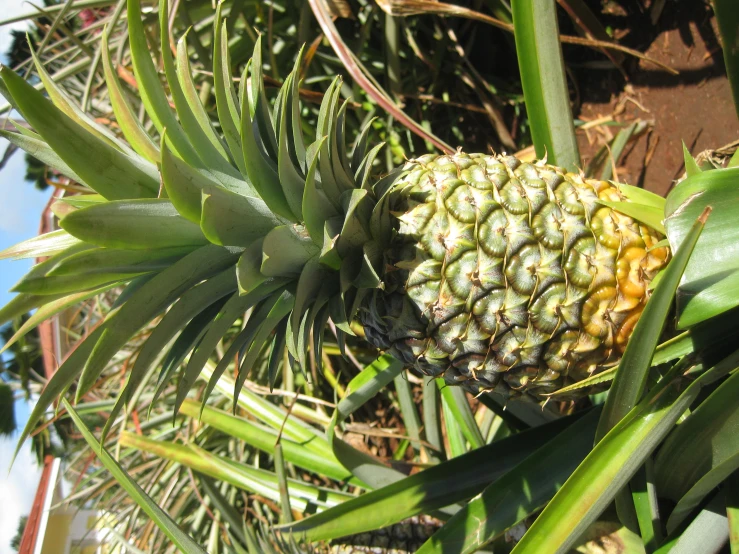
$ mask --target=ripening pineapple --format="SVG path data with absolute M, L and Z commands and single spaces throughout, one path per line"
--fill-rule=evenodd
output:
M 658 233 L 613 208 L 614 203 L 628 199 L 614 183 L 586 179 L 543 162 L 525 163 L 512 156 L 457 153 L 421 156 L 374 182 L 370 173 L 380 146 L 367 150 L 367 127 L 348 153 L 344 133 L 346 102 L 341 105 L 339 79 L 326 90 L 313 144 L 304 145 L 298 100 L 298 62 L 279 92 L 273 114 L 264 92 L 259 42 L 236 91 L 231 84 L 225 27 L 217 14 L 214 88 L 221 132 L 217 134 L 195 92 L 184 43 L 180 41 L 176 66 L 170 51 L 166 16 L 161 25 L 165 74 L 175 109 L 171 108 L 146 47 L 138 0 L 129 0 L 128 17 L 132 58 L 147 112 L 163 140 L 157 145 L 133 116 L 105 50 L 104 61 L 110 97 L 126 143 L 79 112 L 38 67 L 56 107 L 6 67 L 2 69 L 2 91 L 39 134 L 22 131 L 2 135 L 98 194 L 66 198 L 55 206 L 63 229 L 18 249 L 52 257 L 35 267 L 14 289 L 21 293 L 1 315 L 44 305 L 46 317 L 65 307 L 61 297 L 76 300 L 125 284 L 116 307 L 67 360 L 54 379 L 66 386 L 81 372 L 78 394 L 85 393 L 115 354 L 143 325 L 164 314 L 139 354 L 118 407 L 138 385 L 163 348 L 178 336 L 165 364 L 169 372 L 184 363 L 179 381 L 178 406 L 226 331 L 249 309 L 250 317 L 216 368 L 209 390 L 237 354 L 241 363 L 237 391 L 262 350 L 269 347 L 271 377 L 287 348 L 291 362 L 305 366 L 308 351 L 319 359 L 323 332 L 329 318 L 335 324 L 342 349 L 352 321 L 358 318 L 370 343 L 419 371 L 474 390 L 494 390 L 509 396 L 528 394 L 538 399 L 617 362 L 648 298 L 650 282 L 670 257 Z M 43 411 L 52 398 L 41 397 L 36 410 Z

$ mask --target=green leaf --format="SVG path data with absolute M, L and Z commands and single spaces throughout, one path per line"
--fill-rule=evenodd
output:
M 64 406 L 91 449 L 98 457 L 107 470 L 111 473 L 120 486 L 130 495 L 139 506 L 180 551 L 186 554 L 206 552 L 190 536 L 186 534 L 152 498 L 147 495 L 139 485 L 120 465 L 95 438 L 83 421 L 66 399 L 62 399 Z
M 428 513 L 468 499 L 479 493 L 482 489 L 515 467 L 539 448 L 545 442 L 573 423 L 577 417 L 559 420 L 499 441 L 422 471 L 385 487 L 362 495 L 326 512 L 295 523 L 282 529 L 311 541 L 335 538 L 381 528 L 422 513 Z M 349 400 L 344 413 L 350 413 L 364 402 L 359 399 Z M 356 393 L 364 397 L 360 387 Z
M 15 318 L 25 314 L 32 310 L 63 297 L 65 295 L 36 295 L 20 293 L 12 297 L 12 299 L 0 309 L 0 326 Z
M 208 244 L 189 254 L 144 284 L 118 309 L 109 313 L 106 319 L 106 329 L 87 360 L 78 389 L 81 395 L 92 386 L 109 361 L 126 343 L 135 333 L 189 289 L 201 281 L 224 270 L 235 262 L 238 256 L 238 252 Z
M 110 199 L 142 198 L 156 196 L 159 189 L 158 174 L 155 167 L 144 160 L 132 158 L 110 146 L 84 129 L 55 107 L 28 83 L 4 65 L 0 70 L 0 76 L 19 111 L 55 152 L 80 178 L 82 182 L 97 192 Z
M 486 444 L 478 427 L 471 410 L 464 390 L 459 387 L 447 386 L 440 377 L 437 381 L 437 385 L 441 391 L 442 399 L 447 403 L 450 413 L 454 418 L 465 438 L 469 442 L 473 449 L 480 448 Z
M 739 228 L 736 223 L 739 212 L 739 189 L 735 186 L 739 176 L 739 167 L 703 172 L 689 177 L 678 184 L 667 197 L 665 225 L 673 252 L 682 244 L 693 222 L 708 205 L 713 209 L 711 216 L 690 260 L 678 292 L 677 304 L 679 317 L 678 327 L 683 329 L 712 317 L 739 305 Z
M 654 554 L 693 554 L 698 552 L 716 554 L 725 552 L 724 548 L 729 539 L 729 528 L 726 516 L 723 512 L 724 494 L 719 491 L 693 519 L 684 531 L 679 535 L 671 540 L 666 541 Z
M 565 483 L 513 550 L 513 554 L 543 554 L 566 551 L 589 525 L 601 514 L 659 445 L 681 416 L 696 399 L 704 387 L 727 373 L 731 365 L 716 366 L 698 377 L 680 394 L 681 382 L 674 379 L 674 374 L 667 374 L 649 394 L 605 435 Z
M 739 472 L 730 477 L 726 489 L 726 510 L 730 533 L 730 542 L 731 554 L 735 554 L 739 553 Z
M 732 0 L 714 0 L 713 7 L 722 41 L 724 60 L 731 88 L 737 117 L 739 117 L 739 51 L 736 47 L 739 35 L 739 15 Z
M 331 449 L 323 433 L 309 425 L 295 418 L 290 418 L 287 411 L 258 395 L 251 392 L 247 387 L 240 391 L 238 405 L 257 420 L 280 432 L 283 436 L 308 448 L 322 455 L 331 456 Z M 234 380 L 225 374 L 219 377 L 214 386 L 223 394 L 229 397 L 233 394 L 234 386 Z M 210 382 L 213 381 L 214 369 L 210 363 L 206 363 L 200 378 Z
M 159 6 L 159 25 L 162 60 L 170 91 L 180 123 L 190 143 L 202 161 L 204 166 L 213 170 L 218 174 L 225 174 L 241 181 L 241 175 L 231 165 L 224 149 L 214 132 L 197 94 L 192 95 L 194 89 L 185 43 L 178 44 L 178 64 L 180 60 L 180 49 L 184 50 L 185 64 L 180 63 L 179 72 L 187 71 L 187 75 L 178 76 L 170 47 L 169 18 L 169 0 L 163 0 Z
M 181 464 L 207 476 L 233 485 L 276 502 L 280 501 L 278 478 L 274 473 L 254 468 L 223 456 L 216 455 L 195 445 L 184 445 L 154 440 L 128 432 L 123 432 L 120 441 L 123 446 L 129 446 Z M 319 487 L 289 478 L 292 507 L 302 512 L 317 508 L 322 510 L 341 503 L 352 497 L 349 494 Z
M 233 91 L 226 23 L 221 20 L 221 4 L 219 3 L 216 9 L 216 16 L 214 22 L 213 46 L 214 50 L 213 59 L 214 86 L 218 116 L 222 131 L 230 150 L 231 155 L 243 176 L 247 175 L 240 135 L 240 116 L 236 99 Z
M 151 49 L 146 38 L 141 10 L 140 0 L 127 0 L 127 15 L 129 42 L 132 63 L 139 89 L 139 93 L 147 113 L 158 131 L 162 133 L 165 128 L 172 147 L 178 156 L 192 165 L 200 165 L 200 159 L 190 143 L 170 106 L 169 101 L 159 79 L 159 75 L 151 57 Z
M 192 418 L 199 418 L 201 422 L 228 435 L 244 442 L 267 453 L 272 454 L 278 437 L 277 431 L 270 431 L 247 420 L 207 406 L 201 411 L 198 403 L 192 400 L 184 400 L 181 409 L 181 413 Z M 281 441 L 286 461 L 293 463 L 302 468 L 320 475 L 325 475 L 333 479 L 344 481 L 352 478 L 351 473 L 343 467 L 335 457 L 317 453 L 294 441 L 283 437 Z
M 598 200 L 598 203 L 604 205 L 624 214 L 650 227 L 663 234 L 666 232 L 663 224 L 664 212 L 663 208 L 641 204 L 632 201 L 620 202 L 615 202 L 603 200 Z
M 209 188 L 217 188 L 218 184 L 201 171 L 190 166 L 175 155 L 168 146 L 166 138 L 166 131 L 162 134 L 161 153 L 161 175 L 163 184 L 169 199 L 181 215 L 191 221 L 199 224 L 201 219 L 202 201 L 202 190 Z
M 64 230 L 60 229 L 39 235 L 27 240 L 14 245 L 0 252 L 0 260 L 5 259 L 15 259 L 47 257 L 65 250 L 70 247 L 80 243 L 81 241 Z
M 550 163 L 575 171 L 580 164 L 580 158 L 575 138 L 574 127 L 559 36 L 555 0 L 516 0 L 512 5 L 512 11 L 516 46 L 523 89 L 532 135 L 538 158 L 547 158 Z
M 92 290 L 73 294 L 46 302 L 36 310 L 6 342 L 0 350 L 0 354 L 5 351 L 10 347 L 19 339 L 35 328 L 42 322 L 51 317 L 96 295 L 111 289 L 116 285 L 107 285 L 107 286 Z M 44 296 L 48 299 L 54 297 Z
M 240 135 L 242 145 L 244 161 L 247 172 L 255 188 L 273 212 L 291 221 L 298 221 L 289 206 L 282 190 L 276 164 L 269 156 L 265 139 L 260 132 L 261 128 L 256 120 L 252 120 L 248 103 L 248 95 L 243 96 L 241 109 L 242 115 Z M 242 79 L 246 78 L 250 68 L 254 67 L 257 62 L 250 62 L 245 69 Z M 257 77 L 252 68 L 252 88 L 256 87 Z M 269 122 L 270 133 L 275 134 Z M 261 83 L 261 74 L 258 81 Z
M 658 490 L 662 496 L 678 502 L 667 523 L 668 532 L 674 531 L 705 497 L 739 467 L 739 435 L 736 431 L 739 426 L 739 403 L 735 402 L 739 394 L 739 372 L 736 372 L 720 386 L 667 437 L 655 461 L 655 469 Z M 734 367 L 739 366 L 739 351 L 722 362 Z
M 666 202 L 665 198 L 661 196 L 642 188 L 622 183 L 615 183 L 618 188 L 619 192 L 629 200 L 642 205 L 649 206 L 660 209 L 663 213 L 665 208 Z
M 687 148 L 683 140 L 682 145 L 683 155 L 684 159 L 685 171 L 688 177 L 701 173 L 702 171 L 698 166 L 695 160 L 690 153 Z
M 147 249 L 202 245 L 208 243 L 199 226 L 182 217 L 169 200 L 159 199 L 143 200 L 113 201 L 77 210 L 66 215 L 60 222 L 61 227 L 77 238 L 88 243 L 111 248 L 134 249 Z
M 463 554 L 475 552 L 545 504 L 552 497 L 590 451 L 598 419 L 598 410 L 593 410 L 546 442 L 508 472 L 500 475 L 476 497 L 461 509 L 418 550 L 417 554 L 424 554 L 453 552 Z
M 158 147 L 145 130 L 138 118 L 133 112 L 126 98 L 112 64 L 108 47 L 108 33 L 105 27 L 101 40 L 102 51 L 101 58 L 110 101 L 118 124 L 126 139 L 137 153 L 153 163 L 159 162 L 160 156 Z
M 124 393 L 126 398 L 130 400 L 132 392 L 137 388 L 160 353 L 186 325 L 192 319 L 215 302 L 235 291 L 236 287 L 235 275 L 232 269 L 228 268 L 217 276 L 197 285 L 184 293 L 159 322 L 149 336 L 141 349 L 129 374 Z
M 56 171 L 76 182 L 85 184 L 84 182 L 52 149 L 40 136 L 28 131 L 11 132 L 0 128 L 0 136 L 4 138 L 14 145 L 20 148 Z
M 307 234 L 304 229 L 291 225 L 274 227 L 266 236 L 263 245 L 263 259 L 260 271 L 266 276 L 298 276 L 309 259 L 318 253 L 318 249 Z
M 693 226 L 690 232 L 674 255 L 636 325 L 617 370 L 598 427 L 597 440 L 599 440 L 638 403 L 644 391 L 649 368 L 662 331 L 670 311 L 675 292 L 702 231 L 710 211 L 703 213 Z
M 104 331 L 104 324 L 98 326 L 75 345 L 54 373 L 41 392 L 33 408 L 26 424 L 18 439 L 15 451 L 13 455 L 13 461 L 17 456 L 20 448 L 35 428 L 38 422 L 49 408 L 71 384 L 80 372 L 92 350 Z
M 608 157 L 601 173 L 600 179 L 604 181 L 610 181 L 613 177 L 613 169 L 618 163 L 629 140 L 637 129 L 639 122 L 634 122 L 619 131 L 613 140 L 609 149 L 607 149 Z
M 183 94 L 188 104 L 189 108 L 202 132 L 210 142 L 215 150 L 228 162 L 230 159 L 223 144 L 221 139 L 214 129 L 211 120 L 201 102 L 198 91 L 192 79 L 193 72 L 190 66 L 189 57 L 186 40 L 188 31 L 178 40 L 177 47 L 177 69 L 176 73 Z M 194 144 L 197 143 L 192 137 L 188 122 L 184 120 L 183 125 Z M 207 153 L 202 156 L 208 158 Z
M 76 123 L 92 135 L 116 149 L 130 155 L 133 153 L 129 146 L 117 138 L 110 130 L 96 122 L 90 115 L 85 113 L 71 100 L 67 94 L 54 80 L 48 73 L 38 58 L 32 45 L 29 44 L 34 65 L 47 93 L 55 106 Z
M 271 230 L 285 223 L 282 219 L 274 215 L 266 204 L 259 198 L 242 196 L 220 187 L 209 187 L 202 190 L 202 205 L 200 225 L 203 233 L 211 243 L 229 246 L 248 246 L 257 239 L 268 236 Z

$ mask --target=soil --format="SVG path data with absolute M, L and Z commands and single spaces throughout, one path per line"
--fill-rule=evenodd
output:
M 739 119 L 734 108 L 721 50 L 715 18 L 708 2 L 682 2 L 668 0 L 656 25 L 652 24 L 650 11 L 639 1 L 592 5 L 604 25 L 609 25 L 622 44 L 639 50 L 679 71 L 679 75 L 673 75 L 643 60 L 627 59 L 624 64 L 629 81 L 618 72 L 599 62 L 586 60 L 572 66 L 581 102 L 578 117 L 588 121 L 611 115 L 621 126 L 601 126 L 578 134 L 584 164 L 588 163 L 600 146 L 626 124 L 639 120 L 650 122 L 649 129 L 638 138 L 630 142 L 617 166 L 617 178 L 621 181 L 639 185 L 664 195 L 683 171 L 682 141 L 694 156 L 705 149 L 716 149 L 739 138 Z

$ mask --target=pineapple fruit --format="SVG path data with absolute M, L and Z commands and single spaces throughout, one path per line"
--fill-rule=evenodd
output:
M 115 287 L 124 287 L 115 307 L 64 362 L 51 389 L 66 387 L 81 373 L 77 391 L 83 395 L 126 342 L 153 318 L 162 317 L 132 366 L 117 411 L 142 380 L 164 346 L 174 342 L 167 360 L 168 372 L 184 364 L 178 387 L 177 408 L 226 331 L 246 312 L 250 314 L 211 378 L 206 395 L 237 354 L 240 365 L 236 394 L 262 350 L 269 348 L 271 380 L 287 347 L 290 363 L 305 367 L 309 351 L 319 360 L 324 329 L 331 318 L 341 349 L 355 319 L 362 323 L 368 341 L 419 371 L 473 391 L 493 390 L 508 396 L 528 395 L 539 399 L 617 362 L 649 295 L 649 283 L 670 257 L 658 233 L 613 208 L 611 202 L 624 200 L 619 185 L 584 178 L 543 162 L 524 163 L 513 156 L 457 153 L 421 156 L 374 182 L 370 174 L 380 146 L 367 150 L 368 125 L 348 153 L 344 130 L 347 102 L 341 103 L 339 78 L 326 90 L 316 127 L 316 141 L 306 147 L 302 132 L 298 94 L 300 58 L 280 89 L 273 113 L 264 92 L 259 41 L 235 91 L 229 65 L 226 29 L 218 13 L 215 26 L 214 87 L 221 133 L 217 133 L 195 93 L 184 43 L 179 44 L 176 67 L 170 51 L 166 17 L 161 20 L 162 54 L 173 110 L 146 47 L 138 0 L 129 0 L 128 19 L 133 63 L 147 112 L 162 138 L 158 145 L 137 121 L 121 90 L 106 49 L 103 58 L 111 101 L 126 143 L 80 112 L 37 65 L 50 93 L 50 102 L 8 68 L 2 68 L 0 90 L 37 131 L 2 132 L 5 137 L 97 193 L 63 199 L 54 207 L 62 229 L 6 253 L 51 256 L 33 268 L 14 289 L 20 293 L 0 314 L 0 319 L 40 306 L 47 318 L 75 301 Z M 53 389 L 37 403 L 39 414 L 52 402 Z M 164 1 L 159 13 L 169 13 Z

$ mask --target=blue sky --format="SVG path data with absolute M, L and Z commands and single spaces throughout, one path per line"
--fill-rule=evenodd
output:
M 24 181 L 25 168 L 24 153 L 16 152 L 0 174 L 0 250 L 37 234 L 40 214 L 48 199 L 50 191 L 38 192 L 32 184 Z M 9 542 L 15 534 L 19 517 L 28 513 L 37 487 L 40 472 L 28 443 L 24 445 L 9 474 L 8 469 L 16 442 L 15 438 L 0 440 L 0 496 L 3 500 L 3 506 L 0 510 L 0 554 L 12 554 Z M 7 291 L 31 266 L 31 260 L 15 261 L 2 260 L 0 264 L 0 305 L 4 305 L 13 295 Z M 21 0 L 2 0 L 0 19 L 29 11 L 33 8 Z M 5 52 L 10 44 L 10 28 L 24 28 L 23 23 L 10 26 L 0 27 L 0 52 Z M 29 407 L 25 402 L 17 404 L 16 409 L 19 426 L 24 425 L 28 417 Z M 5 151 L 8 142 L 0 138 L 0 157 Z M 0 99 L 0 104 L 5 104 L 4 99 Z

